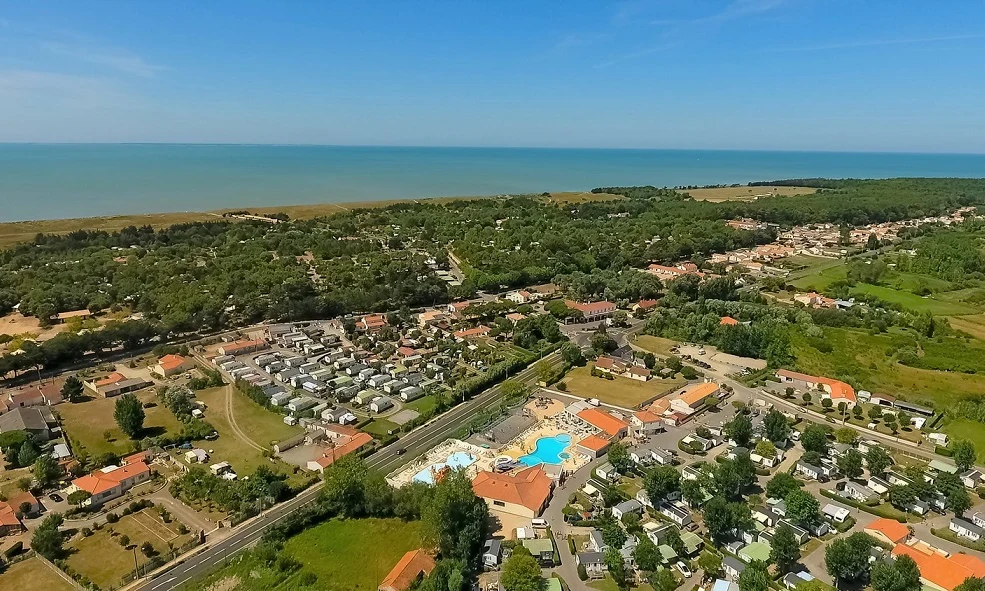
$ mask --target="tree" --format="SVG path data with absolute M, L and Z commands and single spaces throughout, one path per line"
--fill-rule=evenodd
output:
M 603 540 L 606 546 L 619 549 L 624 545 L 628 538 L 626 533 L 613 516 L 608 513 L 598 520 L 598 527 L 602 533 Z
M 765 440 L 761 440 L 756 444 L 755 453 L 766 458 L 775 458 L 777 453 L 776 446 L 771 441 Z
M 670 568 L 666 568 L 654 573 L 649 580 L 650 585 L 654 591 L 673 591 L 678 588 L 679 583 Z
M 697 566 L 703 571 L 706 579 L 716 579 L 721 577 L 724 573 L 721 555 L 706 549 L 699 557 L 697 561 Z
M 844 454 L 838 458 L 837 463 L 838 469 L 849 478 L 857 478 L 863 474 L 863 459 L 861 453 L 854 449 L 850 449 Z
M 681 495 L 684 501 L 692 508 L 698 507 L 704 499 L 704 492 L 700 483 L 696 480 L 681 480 L 680 485 Z
M 870 446 L 866 453 L 866 464 L 871 474 L 876 475 L 882 475 L 893 463 L 892 459 L 888 452 L 881 446 Z
M 468 563 L 479 553 L 487 536 L 488 524 L 488 507 L 484 501 L 476 497 L 469 480 L 463 471 L 453 471 L 433 487 L 431 496 L 422 513 L 426 539 L 436 547 L 443 557 Z
M 29 439 L 20 446 L 17 457 L 17 466 L 26 467 L 32 465 L 40 455 L 40 450 L 33 440 Z
M 605 552 L 604 559 L 609 574 L 619 588 L 625 588 L 627 583 L 627 572 L 624 561 L 619 549 L 615 547 L 611 547 Z
M 935 490 L 946 496 L 951 493 L 951 491 L 957 488 L 963 488 L 963 484 L 960 478 L 957 474 L 953 474 L 946 472 L 939 472 L 933 482 Z
M 571 366 L 580 366 L 585 362 L 580 348 L 576 345 L 570 342 L 564 344 L 561 348 L 561 352 L 562 360 L 567 364 Z
M 967 471 L 974 465 L 976 458 L 976 451 L 975 446 L 970 440 L 958 440 L 953 443 L 952 448 L 953 453 L 952 457 L 955 463 L 961 471 Z
M 57 480 L 61 473 L 61 470 L 57 462 L 49 455 L 42 455 L 35 460 L 33 470 L 35 480 L 37 480 L 41 488 L 45 488 Z
M 827 411 L 831 410 L 833 406 L 833 401 L 829 398 L 822 398 L 821 403 L 822 407 Z
M 811 394 L 808 392 L 804 392 L 802 395 L 802 400 L 804 401 L 805 405 L 810 406 L 812 398 Z
M 778 445 L 786 441 L 790 435 L 790 427 L 786 417 L 783 413 L 774 408 L 768 411 L 764 418 L 763 425 L 767 439 Z
M 968 493 L 962 486 L 951 490 L 946 496 L 945 503 L 947 510 L 951 511 L 958 517 L 962 517 L 964 512 L 970 508 L 972 504 Z
M 766 489 L 766 493 L 769 498 L 778 499 L 785 499 L 792 492 L 799 489 L 802 484 L 796 478 L 787 472 L 778 472 L 767 482 Z
M 898 485 L 890 487 L 889 494 L 889 500 L 892 505 L 903 510 L 908 510 L 911 505 L 919 499 L 919 495 L 913 486 L 909 485 Z
M 746 568 L 738 577 L 737 581 L 740 591 L 768 591 L 771 580 L 766 564 L 761 562 L 752 562 Z
M 795 392 L 795 388 L 789 386 L 785 388 L 785 398 L 789 399 L 794 397 Z
M 116 401 L 115 406 L 114 417 L 119 427 L 126 435 L 132 439 L 137 439 L 143 430 L 143 423 L 145 418 L 145 414 L 140 400 L 132 393 L 122 394 Z
M 726 424 L 724 430 L 727 436 L 739 446 L 744 447 L 748 447 L 753 431 L 751 419 L 747 415 L 739 413 L 730 422 Z
M 891 561 L 878 561 L 871 567 L 870 583 L 874 591 L 908 591 L 921 588 L 920 573 L 919 569 L 913 558 L 907 555 L 902 555 Z
M 680 556 L 685 556 L 687 551 L 686 547 L 681 538 L 679 530 L 676 528 L 670 528 L 666 535 L 665 543 L 669 546 Z
M 858 435 L 856 431 L 850 427 L 843 427 L 835 431 L 835 438 L 838 443 L 845 444 L 853 444 Z
M 547 581 L 543 578 L 540 565 L 525 547 L 517 546 L 509 558 L 503 564 L 500 582 L 505 591 L 544 591 L 547 587 Z
M 654 543 L 646 536 L 640 536 L 638 544 L 633 553 L 635 561 L 639 569 L 645 572 L 652 572 L 657 570 L 662 561 L 662 556 Z
M 821 518 L 819 501 L 808 491 L 798 489 L 791 492 L 785 498 L 785 502 L 787 507 L 786 516 L 793 521 L 798 524 L 805 527 L 809 527 L 818 523 Z
M 608 460 L 619 474 L 627 474 L 630 470 L 633 464 L 632 460 L 629 455 L 628 449 L 625 444 L 617 442 L 612 444 L 608 451 Z
M 838 538 L 825 547 L 825 562 L 827 571 L 831 577 L 839 580 L 854 581 L 863 579 L 869 570 L 869 558 L 874 541 L 866 534 L 862 532 L 857 532 L 845 538 Z
M 668 495 L 681 489 L 681 484 L 680 474 L 677 469 L 672 466 L 659 466 L 649 469 L 644 476 L 643 482 L 643 486 L 651 502 L 656 506 Z
M 952 591 L 985 591 L 985 579 L 976 577 L 968 577 L 959 585 Z
M 646 352 L 643 357 L 644 365 L 648 369 L 653 369 L 656 364 L 656 358 L 654 354 L 650 352 Z
M 828 427 L 817 424 L 812 424 L 805 428 L 801 437 L 801 444 L 805 451 L 811 452 L 812 451 L 823 455 L 827 452 L 828 444 L 827 436 L 829 431 Z
M 882 408 L 878 405 L 873 405 L 868 409 L 867 415 L 870 419 L 874 421 L 880 419 L 882 416 Z
M 61 389 L 61 394 L 65 400 L 74 403 L 81 400 L 84 389 L 83 382 L 75 376 L 69 376 L 64 383 Z
M 54 513 L 45 517 L 35 531 L 32 537 L 31 544 L 31 548 L 39 554 L 50 560 L 55 560 L 61 557 L 63 549 L 64 540 L 59 528 L 63 522 L 63 518 L 60 514 Z
M 874 233 L 869 233 L 866 243 L 866 250 L 878 250 L 881 246 L 880 242 L 878 238 Z M 880 591 L 879 589 L 875 591 Z
M 76 490 L 68 495 L 67 499 L 68 503 L 74 506 L 79 506 L 89 499 L 92 495 L 88 491 L 82 490 Z
M 792 529 L 785 523 L 776 528 L 774 537 L 771 544 L 770 562 L 776 564 L 781 574 L 786 573 L 791 571 L 800 559 L 800 545 Z
M 731 529 L 731 516 L 727 500 L 720 496 L 713 497 L 705 504 L 703 509 L 705 524 L 711 537 L 717 541 L 723 540 L 727 535 Z
M 911 426 L 912 418 L 909 414 L 904 411 L 899 411 L 896 416 L 897 420 L 900 426 L 904 429 Z

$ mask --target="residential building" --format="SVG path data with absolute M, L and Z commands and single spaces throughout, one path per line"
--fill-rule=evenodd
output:
M 473 328 L 456 331 L 453 335 L 456 340 L 461 341 L 477 338 L 483 338 L 488 336 L 492 329 L 484 325 L 480 325 Z
M 490 538 L 485 541 L 482 561 L 483 559 L 483 566 L 490 568 L 498 568 L 502 554 L 502 545 L 501 540 Z
M 73 480 L 70 487 L 70 493 L 79 490 L 88 492 L 92 496 L 82 505 L 97 507 L 107 502 L 120 497 L 135 486 L 150 479 L 151 473 L 149 466 L 144 462 L 139 460 L 122 466 L 109 466 Z
M 985 533 L 985 529 L 976 524 L 960 518 L 956 517 L 950 520 L 949 529 L 959 536 L 964 537 L 973 541 L 977 541 L 981 539 Z
M 923 542 L 917 542 L 910 544 L 898 544 L 893 548 L 892 553 L 893 558 L 903 555 L 909 556 L 915 561 L 920 572 L 921 582 L 928 587 L 940 591 L 951 591 L 970 577 L 985 578 L 985 563 L 978 557 L 962 553 L 948 554 L 935 548 Z
M 268 349 L 270 345 L 264 339 L 253 339 L 251 340 L 241 340 L 224 344 L 217 348 L 217 354 L 225 356 L 238 356 L 262 350 Z
M 550 499 L 554 483 L 543 469 L 537 466 L 522 470 L 514 475 L 483 471 L 476 476 L 472 483 L 475 494 L 486 501 L 490 509 L 524 517 L 534 518 L 540 515 Z
M 857 403 L 856 391 L 848 384 L 831 378 L 814 376 L 782 369 L 777 371 L 776 375 L 782 383 L 789 384 L 804 390 L 811 390 L 822 391 L 821 398 L 830 398 L 836 408 L 844 401 L 849 409 Z
M 154 369 L 155 373 L 166 378 L 185 372 L 195 367 L 195 363 L 193 359 L 186 358 L 180 355 L 169 354 L 160 358 Z
M 694 414 L 705 402 L 709 398 L 717 395 L 720 391 L 719 385 L 713 382 L 705 382 L 703 383 L 693 384 L 687 387 L 669 402 L 671 410 L 679 412 L 686 415 Z
M 642 503 L 635 499 L 631 499 L 620 503 L 611 508 L 612 516 L 621 520 L 624 515 L 632 513 L 638 515 L 642 513 L 643 509 Z
M 879 518 L 871 523 L 862 530 L 878 540 L 880 540 L 887 544 L 894 545 L 902 542 L 910 536 L 910 530 L 906 525 L 902 524 L 895 520 L 886 518 Z
M 724 573 L 727 578 L 733 581 L 736 581 L 741 573 L 745 570 L 746 564 L 733 556 L 727 554 L 723 557 L 722 564 Z
M 576 555 L 576 564 L 584 567 L 587 573 L 590 578 L 602 578 L 607 568 L 603 552 L 583 552 Z
M 17 407 L 4 414 L 0 415 L 0 434 L 12 431 L 24 431 L 28 433 L 37 441 L 48 441 L 51 437 L 51 430 L 57 423 L 49 407 L 45 406 Z
M 142 378 L 128 378 L 119 372 L 115 372 L 104 378 L 97 380 L 93 380 L 84 382 L 84 386 L 88 388 L 95 394 L 102 397 L 109 398 L 142 389 L 153 385 L 153 383 Z
M 848 480 L 845 484 L 843 495 L 847 498 L 863 503 L 876 499 L 879 495 L 874 491 L 866 486 L 851 480 Z
M 685 527 L 692 522 L 690 511 L 680 504 L 663 503 L 660 507 L 659 511 L 680 527 Z
M 608 462 L 604 462 L 596 468 L 595 473 L 600 480 L 614 482 L 618 480 L 620 476 L 612 464 Z
M 406 553 L 387 575 L 379 585 L 378 591 L 405 591 L 428 575 L 435 567 L 435 560 L 421 548 Z
M 822 508 L 822 514 L 837 523 L 842 523 L 850 516 L 850 512 L 847 508 L 829 503 Z
M 630 420 L 632 426 L 637 435 L 646 435 L 665 430 L 665 424 L 660 416 L 649 410 L 641 410 L 634 413 Z
M 575 452 L 587 456 L 592 459 L 600 457 L 606 453 L 612 442 L 610 440 L 598 435 L 591 435 L 580 441 L 575 445 Z
M 812 479 L 819 480 L 821 479 L 824 473 L 821 468 L 807 463 L 803 461 L 798 461 L 796 465 L 796 472 Z
M 357 451 L 372 441 L 372 437 L 368 434 L 343 424 L 332 424 L 322 427 L 326 435 L 328 445 L 323 449 L 321 458 L 307 462 L 306 466 L 308 470 L 321 473 L 329 466 L 340 458 Z M 338 419 L 342 422 L 344 415 Z

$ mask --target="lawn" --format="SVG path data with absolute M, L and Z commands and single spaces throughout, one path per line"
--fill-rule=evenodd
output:
M 410 402 L 403 405 L 404 408 L 413 410 L 421 414 L 429 412 L 437 406 L 437 398 L 435 395 L 431 394 Z
M 32 558 L 16 563 L 0 573 L 0 588 L 21 591 L 75 591 L 75 587 L 63 576 L 37 558 Z
M 719 187 L 682 190 L 681 193 L 686 193 L 696 200 L 704 200 L 715 202 L 734 200 L 739 201 L 753 201 L 759 196 L 787 196 L 816 194 L 817 188 L 785 186 L 760 186 L 756 187 L 742 186 L 736 187 Z
M 400 426 L 386 419 L 375 419 L 371 422 L 362 428 L 363 431 L 380 437 L 384 437 L 388 435 L 388 431 L 393 430 L 399 430 Z
M 397 519 L 362 519 L 358 520 L 333 520 L 307 530 L 292 538 L 286 543 L 284 552 L 303 563 L 306 570 L 314 572 L 323 583 L 330 581 L 340 589 L 360 589 L 375 590 L 380 582 L 405 553 L 421 547 L 423 531 L 422 522 L 407 522 Z
M 0 497 L 7 499 L 22 492 L 18 486 L 18 481 L 23 478 L 32 479 L 32 471 L 31 467 L 27 467 L 17 469 L 13 468 L 7 469 L 0 469 Z M 0 463 L 2 463 L 2 458 L 0 458 Z
M 233 430 L 226 407 L 226 388 L 232 388 L 230 385 L 196 392 L 196 398 L 207 405 L 205 412 L 205 420 L 211 423 L 220 436 L 217 440 L 196 442 L 199 446 L 212 451 L 210 461 L 229 461 L 238 475 L 249 475 L 262 464 L 290 475 L 294 470 L 280 462 L 273 463 L 260 451 L 243 441 Z M 302 433 L 303 429 L 283 423 L 282 415 L 265 409 L 255 403 L 239 392 L 234 390 L 232 394 L 232 408 L 238 426 L 253 441 L 261 446 L 269 449 L 273 442 L 281 441 Z
M 916 403 L 931 404 L 941 410 L 952 402 L 968 395 L 976 395 L 985 390 L 985 375 L 937 371 L 906 366 L 896 362 L 894 355 L 902 343 L 900 333 L 877 334 L 873 335 L 861 330 L 825 328 L 824 341 L 832 346 L 831 353 L 825 353 L 812 346 L 805 337 L 796 333 L 791 337 L 797 370 L 814 375 L 822 375 L 842 380 L 867 390 L 901 397 Z
M 613 579 L 607 574 L 605 578 L 592 582 L 588 583 L 588 587 L 601 591 L 620 591 L 619 587 Z M 652 587 L 646 583 L 642 585 L 633 587 L 631 588 L 637 591 L 653 591 Z
M 645 382 L 641 382 L 627 378 L 617 376 L 612 380 L 591 376 L 591 364 L 585 366 L 576 368 L 567 373 L 563 381 L 567 387 L 567 393 L 584 398 L 596 398 L 605 403 L 626 408 L 635 408 L 646 402 L 660 397 L 686 384 L 685 380 L 671 379 L 655 379 Z
M 977 315 L 955 316 L 949 318 L 950 326 L 956 330 L 961 331 L 979 339 L 985 340 L 985 314 L 978 314 Z
M 154 507 L 131 515 L 121 517 L 116 524 L 108 524 L 88 537 L 77 536 L 66 546 L 71 553 L 67 559 L 67 565 L 87 578 L 100 587 L 105 588 L 118 586 L 125 575 L 134 569 L 134 554 L 132 549 L 123 548 L 119 542 L 121 534 L 130 537 L 130 544 L 137 546 L 136 559 L 139 565 L 149 560 L 139 549 L 142 544 L 149 542 L 159 554 L 165 554 L 169 551 L 168 542 L 178 547 L 193 539 L 191 534 L 180 535 L 177 531 L 179 522 L 175 520 L 168 524 L 164 523 Z
M 658 355 L 666 357 L 672 355 L 671 348 L 677 346 L 677 342 L 670 339 L 648 335 L 640 335 L 632 342 L 635 346 Z
M 90 454 L 95 455 L 104 453 L 125 454 L 132 450 L 132 442 L 119 429 L 114 418 L 114 414 L 116 398 L 96 398 L 78 403 L 64 403 L 54 409 L 62 418 L 64 429 L 70 438 L 84 446 Z M 153 389 L 145 389 L 134 394 L 144 403 L 155 403 L 153 407 L 145 408 L 144 436 L 156 437 L 180 431 L 180 424 L 171 412 L 158 403 L 157 397 Z M 107 431 L 111 434 L 108 440 L 104 435 Z
M 942 431 L 949 435 L 953 439 L 959 440 L 963 439 L 972 441 L 975 445 L 978 455 L 979 462 L 985 462 L 985 425 L 968 419 L 956 419 L 948 422 L 942 427 Z

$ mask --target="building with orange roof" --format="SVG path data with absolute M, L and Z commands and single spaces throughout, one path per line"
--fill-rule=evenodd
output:
M 634 312 L 641 310 L 645 311 L 651 309 L 657 305 L 658 301 L 654 299 L 643 299 L 632 305 L 631 310 Z
M 480 338 L 487 337 L 491 331 L 491 329 L 484 325 L 480 325 L 473 328 L 456 331 L 453 336 L 459 341 L 475 338 Z
M 985 576 L 985 563 L 977 557 L 971 555 L 960 553 L 950 555 L 923 542 L 918 541 L 914 543 L 895 545 L 892 551 L 892 555 L 895 559 L 903 554 L 912 558 L 919 568 L 921 582 L 927 587 L 941 591 L 951 591 L 969 578 L 975 577 L 980 578 Z
M 251 340 L 243 340 L 235 341 L 231 343 L 227 343 L 217 348 L 217 354 L 222 355 L 237 356 L 255 352 L 269 348 L 269 343 L 262 339 L 253 339 Z
M 610 317 L 616 311 L 616 306 L 613 302 L 603 301 L 584 303 L 578 302 L 571 300 L 565 300 L 565 304 L 569 309 L 576 310 L 582 313 L 584 322 L 590 322 L 595 321 Z
M 720 325 L 725 325 L 729 326 L 738 325 L 739 321 L 729 316 L 724 316 L 720 318 Z
M 663 417 L 659 414 L 655 413 L 648 409 L 644 409 L 634 413 L 630 421 L 637 435 L 643 435 L 660 431 L 664 429 Z
M 574 445 L 576 452 L 594 459 L 600 457 L 605 454 L 612 442 L 609 439 L 596 435 L 592 435 L 583 439 Z
M 357 451 L 372 441 L 372 437 L 368 433 L 352 430 L 352 434 L 345 434 L 335 430 L 339 427 L 350 428 L 340 425 L 331 425 L 333 428 L 334 436 L 332 440 L 333 445 L 324 450 L 322 456 L 314 460 L 308 461 L 306 466 L 308 470 L 315 471 L 321 473 L 329 466 L 342 457 Z
M 83 505 L 99 506 L 108 501 L 118 498 L 135 486 L 150 479 L 152 474 L 149 467 L 144 461 L 138 461 L 122 466 L 111 466 L 95 471 L 88 475 L 73 480 L 68 492 L 83 491 L 89 492 L 91 496 Z
M 472 483 L 472 487 L 476 495 L 486 501 L 490 509 L 522 517 L 533 518 L 538 517 L 547 505 L 553 490 L 554 482 L 540 466 L 534 466 L 520 471 L 513 475 L 484 471 L 478 473 Z
M 675 412 L 685 415 L 690 415 L 697 411 L 707 399 L 720 393 L 720 387 L 717 383 L 711 382 L 704 382 L 690 385 L 683 390 L 674 398 L 670 399 L 670 409 Z
M 357 328 L 362 331 L 371 332 L 379 330 L 388 325 L 385 315 L 381 314 L 371 314 L 363 317 L 357 322 Z
M 849 408 L 853 407 L 857 402 L 856 394 L 852 386 L 844 382 L 830 378 L 805 374 L 784 369 L 780 369 L 775 373 L 781 382 L 791 384 L 796 387 L 806 390 L 822 390 L 822 398 L 830 398 L 836 407 L 841 402 L 845 402 Z
M 578 412 L 576 416 L 588 423 L 601 431 L 610 437 L 617 440 L 627 435 L 629 427 L 628 423 L 606 412 L 593 408 L 588 408 Z
M 435 560 L 421 548 L 407 552 L 386 576 L 378 587 L 378 591 L 405 591 L 431 573 L 435 566 Z
M 0 502 L 0 536 L 13 535 L 26 530 L 18 515 L 18 509 L 10 504 L 10 502 Z
M 673 267 L 656 264 L 652 264 L 647 268 L 647 272 L 656 276 L 662 279 L 674 279 L 686 275 L 693 274 L 703 278 L 705 274 L 697 270 L 697 266 L 692 263 L 687 263 Z
M 877 539 L 882 541 L 887 544 L 894 545 L 903 541 L 910 536 L 910 529 L 906 526 L 893 519 L 881 518 L 874 521 L 864 528 L 864 532 Z
M 155 367 L 155 372 L 165 378 L 185 372 L 195 367 L 194 361 L 179 355 L 170 354 L 164 356 L 159 359 L 158 363 Z

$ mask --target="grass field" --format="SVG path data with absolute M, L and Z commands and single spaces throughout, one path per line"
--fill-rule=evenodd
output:
M 670 339 L 648 335 L 641 335 L 636 338 L 632 344 L 642 349 L 664 357 L 672 355 L 671 348 L 679 344 Z
M 21 478 L 32 478 L 32 472 L 30 467 L 15 469 L 0 469 L 0 496 L 7 499 L 21 492 L 17 484 Z M 0 459 L 0 464 L 3 464 L 2 459 Z
M 591 364 L 582 367 L 578 367 L 568 372 L 563 380 L 567 387 L 567 392 L 573 395 L 585 398 L 596 398 L 605 403 L 627 408 L 635 408 L 645 402 L 662 396 L 684 385 L 686 381 L 675 379 L 654 379 L 647 382 L 641 382 L 627 378 L 617 376 L 612 380 L 591 376 Z
M 385 419 L 375 419 L 370 423 L 362 428 L 363 431 L 381 437 L 387 436 L 389 430 L 395 430 L 401 428 L 397 424 Z
M 985 340 L 985 314 L 979 314 L 975 315 L 957 316 L 949 318 L 949 322 L 952 328 L 979 339 Z
M 948 421 L 944 426 L 940 429 L 954 439 L 961 440 L 971 440 L 975 445 L 978 455 L 979 462 L 985 462 L 985 425 L 972 420 L 962 419 Z
M 431 410 L 437 405 L 437 399 L 435 395 L 428 395 L 411 402 L 404 404 L 404 408 L 410 409 L 422 414 Z
M 75 591 L 75 587 L 63 576 L 37 558 L 32 558 L 16 563 L 0 573 L 0 588 L 21 591 Z
M 736 187 L 708 188 L 702 189 L 689 189 L 684 191 L 697 200 L 705 200 L 715 202 L 734 200 L 741 201 L 751 201 L 760 196 L 789 196 L 816 193 L 816 188 L 778 186 L 774 187 L 761 186 L 757 187 L 740 186 Z
M 843 380 L 868 390 L 898 396 L 914 402 L 931 404 L 941 410 L 953 401 L 967 395 L 979 394 L 985 390 L 985 375 L 937 371 L 904 366 L 896 362 L 894 356 L 900 344 L 899 338 L 892 333 L 872 335 L 860 330 L 826 328 L 824 340 L 832 346 L 831 353 L 824 353 L 811 346 L 804 337 L 794 334 L 792 341 L 798 370 L 815 375 L 823 375 Z
M 82 444 L 90 454 L 97 455 L 103 453 L 125 454 L 131 450 L 132 443 L 119 429 L 114 418 L 115 398 L 95 398 L 81 403 L 65 403 L 55 407 L 55 411 L 62 417 L 64 429 L 70 438 Z M 180 424 L 171 412 L 162 405 L 158 404 L 150 408 L 145 408 L 144 436 L 160 436 L 166 433 L 180 431 Z M 135 393 L 143 403 L 158 402 L 154 389 L 146 389 Z M 108 431 L 111 437 L 108 441 L 103 434 Z
M 226 407 L 226 389 L 233 386 L 225 386 L 196 392 L 196 397 L 207 405 L 205 420 L 212 424 L 220 436 L 216 441 L 202 441 L 197 444 L 204 448 L 213 450 L 212 457 L 214 461 L 228 461 L 239 475 L 248 475 L 262 464 L 288 474 L 292 472 L 287 465 L 279 462 L 273 464 L 258 450 L 244 442 L 236 433 L 232 426 Z M 238 426 L 250 439 L 261 446 L 269 449 L 272 443 L 284 440 L 303 432 L 302 428 L 284 424 L 281 415 L 264 409 L 239 392 L 234 390 L 232 394 L 232 408 Z
M 77 536 L 66 546 L 71 553 L 67 559 L 69 566 L 103 588 L 119 585 L 123 576 L 134 569 L 134 555 L 132 550 L 124 548 L 119 542 L 119 535 L 128 535 L 131 545 L 135 544 L 138 549 L 136 554 L 138 564 L 143 564 L 149 560 L 139 549 L 144 542 L 150 543 L 158 553 L 164 554 L 169 551 L 168 542 L 177 548 L 192 539 L 191 534 L 180 535 L 177 530 L 179 522 L 175 520 L 166 525 L 154 509 L 145 509 L 137 513 L 121 517 L 117 523 L 108 525 L 86 537 Z M 119 534 L 114 536 L 111 532 Z

